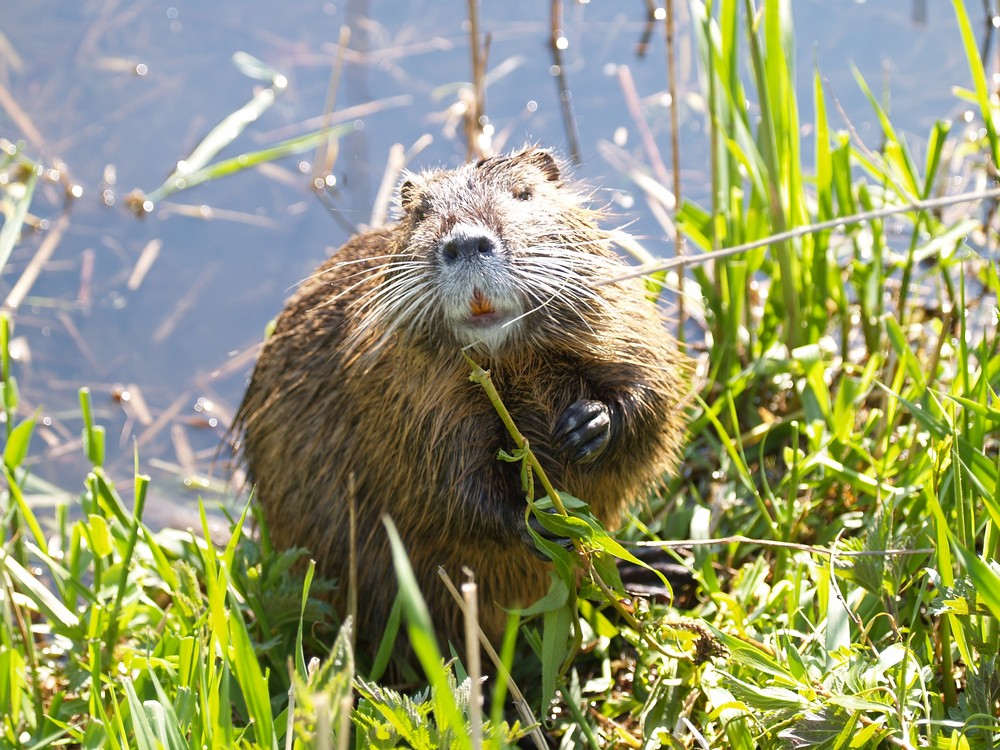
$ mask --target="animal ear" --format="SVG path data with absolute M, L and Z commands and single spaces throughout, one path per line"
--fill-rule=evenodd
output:
M 550 151 L 536 148 L 529 148 L 517 154 L 514 158 L 530 164 L 536 167 L 548 181 L 559 182 L 561 178 L 560 168 L 556 160 L 552 155 Z
M 411 177 L 405 180 L 400 187 L 400 205 L 404 212 L 409 212 L 419 200 L 420 189 L 415 179 Z

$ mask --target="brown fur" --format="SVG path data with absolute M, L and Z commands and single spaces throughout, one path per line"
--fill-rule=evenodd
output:
M 628 269 L 609 248 L 608 238 L 578 193 L 562 183 L 558 168 L 547 152 L 531 149 L 455 169 L 410 176 L 401 189 L 402 217 L 396 226 L 356 235 L 306 281 L 289 302 L 262 351 L 236 422 L 243 432 L 242 450 L 275 545 L 309 547 L 322 573 L 344 581 L 334 605 L 344 607 L 349 556 L 347 490 L 350 475 L 356 481 L 359 633 L 377 641 L 395 596 L 395 579 L 381 516 L 388 514 L 398 527 L 441 638 L 461 641 L 461 618 L 435 571 L 442 565 L 458 581 L 463 565 L 473 569 L 479 582 L 481 622 L 494 642 L 503 631 L 504 609 L 530 603 L 547 591 L 549 567 L 524 543 L 524 499 L 518 465 L 497 461 L 497 451 L 514 447 L 481 387 L 470 382 L 462 345 L 489 371 L 516 424 L 528 439 L 555 485 L 589 502 L 595 514 L 613 528 L 627 504 L 640 500 L 675 464 L 683 427 L 682 402 L 687 366 L 638 280 L 594 285 Z M 552 448 L 553 428 L 565 410 L 580 399 L 597 399 L 611 408 L 611 435 L 605 451 L 588 462 L 574 462 Z M 479 276 L 459 262 L 453 286 L 444 288 L 441 243 L 458 225 L 480 227 L 501 245 Z M 499 308 L 510 303 L 523 317 L 478 342 L 467 326 L 470 287 Z

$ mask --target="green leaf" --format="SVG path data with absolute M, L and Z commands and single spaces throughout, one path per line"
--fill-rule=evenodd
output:
M 804 711 L 812 705 L 811 701 L 794 690 L 780 687 L 766 686 L 745 681 L 730 673 L 720 672 L 725 677 L 725 683 L 737 699 L 741 700 L 752 708 L 763 711 L 774 711 L 790 709 L 794 711 Z
M 738 638 L 706 625 L 729 650 L 731 660 L 756 670 L 776 677 L 789 684 L 796 684 L 797 682 L 792 674 L 772 656 L 764 651 Z
M 8 437 L 3 453 L 5 465 L 12 471 L 20 466 L 26 458 L 29 450 L 30 441 L 36 421 L 34 417 L 15 426 Z
M 17 482 L 11 469 L 5 465 L 3 473 L 6 479 L 9 496 L 13 499 L 13 504 L 17 507 L 20 519 L 30 531 L 36 543 L 43 554 L 48 555 L 48 547 L 45 535 L 32 508 L 32 504 L 26 500 L 20 486 Z
M 38 170 L 33 168 L 24 185 L 24 190 L 17 199 L 12 214 L 7 217 L 0 231 L 0 273 L 4 269 L 12 251 L 20 238 L 22 227 L 31 203 L 38 176 Z
M 279 88 L 285 88 L 285 76 L 273 67 L 244 51 L 238 51 L 233 54 L 232 59 L 234 66 L 245 76 L 268 83 Z
M 345 123 L 286 140 L 267 148 L 219 161 L 181 175 L 174 173 L 159 187 L 145 197 L 146 201 L 154 204 L 176 192 L 196 186 L 211 180 L 221 178 L 258 165 L 311 149 L 323 141 L 336 139 L 354 130 L 353 123 Z
M 18 722 L 21 712 L 21 704 L 26 686 L 25 681 L 25 658 L 19 651 L 6 647 L 0 647 L 0 706 L 6 707 L 6 714 L 14 723 Z
M 994 111 L 991 105 L 991 92 L 984 67 L 980 56 L 979 47 L 966 10 L 964 0 L 953 0 L 953 5 L 958 23 L 969 68 L 974 84 L 975 95 L 986 130 L 991 148 L 993 164 L 1000 162 L 1000 144 L 994 120 Z
M 0 561 L 17 587 L 34 603 L 45 617 L 59 625 L 63 632 L 74 631 L 80 626 L 79 618 L 74 614 L 41 583 L 28 571 L 2 549 L 0 549 Z
M 247 76 L 270 83 L 270 87 L 261 89 L 244 106 L 227 116 L 212 129 L 185 160 L 179 163 L 172 177 L 182 178 L 191 173 L 203 169 L 217 153 L 227 146 L 241 134 L 247 125 L 255 121 L 268 109 L 272 106 L 278 93 L 287 86 L 287 79 L 275 69 L 244 52 L 236 52 L 233 56 L 233 63 Z
M 995 565 L 988 565 L 975 553 L 970 551 L 953 539 L 953 546 L 974 584 L 978 593 L 995 618 L 1000 619 L 1000 574 Z
M 250 720 L 253 726 L 257 745 L 263 747 L 277 748 L 277 739 L 274 732 L 273 721 L 267 678 L 263 672 L 238 604 L 234 602 L 228 610 L 230 653 L 231 662 L 246 705 Z
M 307 666 L 305 662 L 305 654 L 303 648 L 303 642 L 306 610 L 309 600 L 309 593 L 316 569 L 315 560 L 310 559 L 303 584 L 300 606 L 299 619 L 296 635 L 294 658 L 296 671 L 303 677 L 307 674 Z M 338 635 L 337 643 L 345 636 L 346 623 Z
M 465 724 L 450 686 L 429 613 L 399 534 L 391 519 L 386 516 L 383 520 L 389 537 L 394 567 L 399 585 L 411 645 L 431 685 L 434 696 L 435 710 L 441 731 L 451 728 L 456 747 L 471 749 L 471 742 L 465 731 Z
M 156 733 L 151 724 L 142 704 L 139 699 L 130 678 L 126 677 L 123 680 L 123 686 L 125 691 L 133 726 L 135 743 L 138 750 L 161 750 Z
M 107 557 L 114 549 L 110 532 L 107 522 L 104 516 L 93 514 L 88 515 L 88 537 L 91 543 L 93 551 L 99 558 Z
M 555 694 L 557 678 L 571 650 L 574 640 L 572 627 L 576 611 L 575 601 L 573 604 L 546 611 L 543 617 L 542 660 L 542 687 L 541 706 L 548 706 Z
M 157 678 L 154 671 L 150 669 L 147 674 L 154 686 L 157 697 L 157 701 L 147 701 L 143 703 L 150 726 L 154 729 L 161 746 L 167 750 L 187 750 L 188 746 L 183 737 L 180 730 L 181 723 L 166 692 Z
M 531 605 L 523 609 L 518 610 L 521 617 L 527 617 L 566 606 L 570 599 L 570 590 L 567 582 L 552 571 L 550 571 L 550 585 L 546 594 Z

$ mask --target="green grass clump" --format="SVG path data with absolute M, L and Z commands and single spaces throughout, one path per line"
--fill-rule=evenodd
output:
M 152 531 L 141 520 L 149 482 L 137 465 L 129 505 L 103 472 L 104 434 L 81 391 L 83 444 L 91 469 L 78 496 L 45 519 L 35 514 L 28 460 L 35 416 L 22 413 L 9 353 L 10 319 L 0 316 L 5 489 L 0 499 L 0 747 L 509 747 L 533 720 L 505 721 L 505 691 L 521 689 L 546 731 L 564 747 L 723 748 L 993 748 L 1000 744 L 1000 429 L 996 251 L 997 109 L 961 0 L 953 2 L 973 86 L 959 95 L 978 109 L 982 132 L 960 133 L 944 120 L 934 124 L 918 156 L 861 78 L 882 131 L 877 150 L 833 126 L 820 72 L 813 71 L 813 161 L 803 161 L 790 2 L 692 1 L 711 154 L 712 191 L 707 205 L 682 202 L 675 220 L 692 245 L 709 259 L 692 267 L 697 293 L 685 305 L 704 323 L 705 377 L 694 406 L 684 474 L 618 537 L 609 536 L 578 502 L 534 482 L 536 496 L 549 494 L 570 516 L 540 515 L 544 524 L 576 541 L 578 555 L 551 545 L 560 579 L 503 651 L 501 672 L 513 671 L 482 700 L 464 654 L 446 666 L 398 542 L 392 548 L 402 587 L 400 607 L 426 686 L 405 692 L 374 680 L 354 660 L 350 622 L 337 629 L 302 550 L 278 552 L 248 530 L 248 509 L 234 521 L 227 545 L 211 545 L 204 510 L 200 532 Z M 623 597 L 611 558 L 632 556 L 627 540 L 671 548 L 686 539 L 679 557 L 693 573 L 698 589 L 667 604 Z M 5 202 L 0 261 L 10 256 L 27 214 L 37 169 L 9 152 L 0 166 L 23 190 Z M 970 189 L 986 202 L 947 208 L 941 192 L 957 162 L 971 178 Z M 197 159 L 205 170 L 216 152 L 208 145 Z M 267 103 L 254 98 L 237 120 Z M 532 463 L 524 449 L 505 459 Z

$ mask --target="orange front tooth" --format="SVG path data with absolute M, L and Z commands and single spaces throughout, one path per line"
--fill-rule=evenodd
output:
M 494 308 L 488 298 L 477 288 L 475 288 L 470 302 L 470 308 L 472 315 L 476 316 L 494 312 Z

